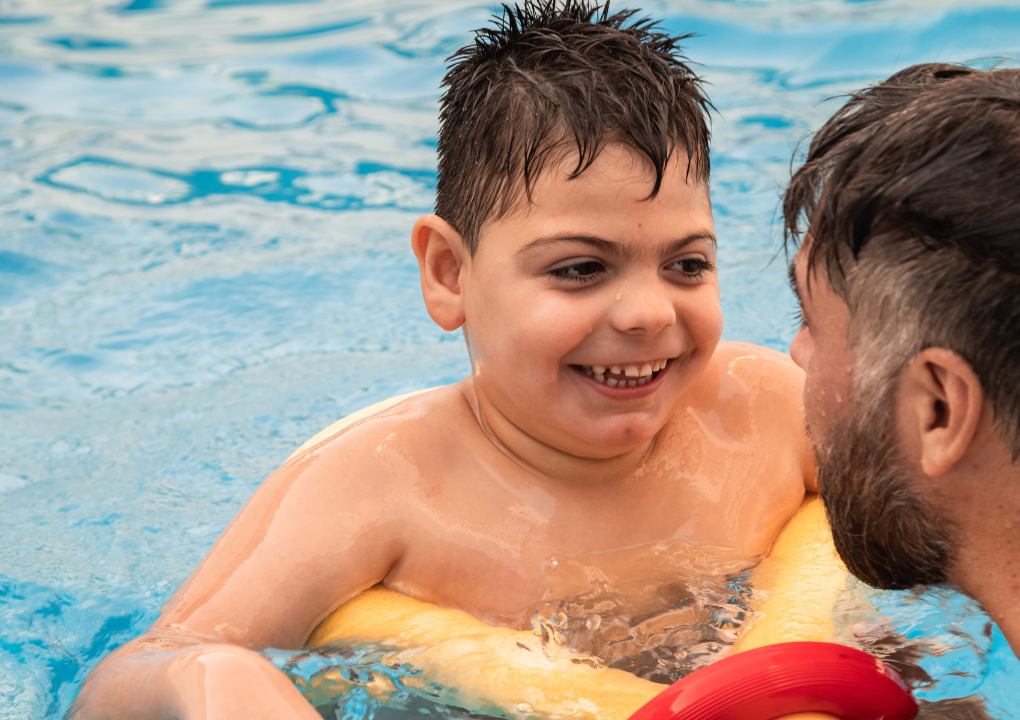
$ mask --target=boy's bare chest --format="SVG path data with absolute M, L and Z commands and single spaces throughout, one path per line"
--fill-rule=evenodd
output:
M 768 552 L 772 538 L 799 503 L 803 486 L 799 476 L 785 482 L 781 464 L 753 462 L 724 453 L 700 457 L 697 462 L 660 462 L 620 486 L 564 491 L 538 484 L 493 481 L 478 469 L 473 476 L 423 477 L 412 494 L 404 556 L 386 579 L 392 587 L 440 604 L 461 608 L 493 623 L 520 626 L 542 602 L 584 595 L 593 577 L 601 574 L 617 578 L 630 595 L 654 594 L 654 589 L 685 572 L 684 548 L 713 549 L 722 561 L 741 560 Z

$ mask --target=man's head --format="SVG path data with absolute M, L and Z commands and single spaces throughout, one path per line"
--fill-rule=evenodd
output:
M 721 315 L 715 271 L 715 238 L 708 192 L 707 101 L 679 52 L 676 39 L 660 32 L 648 21 L 631 22 L 630 10 L 613 15 L 593 4 L 564 0 L 506 8 L 494 28 L 478 31 L 476 42 L 455 54 L 442 104 L 436 213 L 419 219 L 411 240 L 421 268 L 423 293 L 430 316 L 445 330 L 463 327 L 472 357 L 475 389 L 493 416 L 542 445 L 575 457 L 608 459 L 650 442 L 675 408 L 677 397 L 703 370 L 721 335 Z
M 883 83 L 853 96 L 813 139 L 806 161 L 794 176 L 783 202 L 788 238 L 805 238 L 791 271 L 806 319 L 790 350 L 806 371 L 805 410 L 819 462 L 819 477 L 839 553 L 854 573 L 874 586 L 896 588 L 945 582 L 962 540 L 961 518 L 952 512 L 953 493 L 978 492 L 988 478 L 962 482 L 978 456 L 983 428 L 1010 462 L 1020 456 L 1020 206 L 1020 71 L 1008 69 L 984 72 L 952 65 L 921 65 L 904 70 Z

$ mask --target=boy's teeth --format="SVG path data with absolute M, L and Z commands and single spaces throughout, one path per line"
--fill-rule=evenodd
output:
M 654 374 L 667 366 L 668 360 L 664 359 L 640 365 L 634 364 L 625 366 L 615 365 L 610 367 L 597 365 L 587 366 L 582 366 L 584 373 L 598 382 L 606 384 L 611 387 L 634 387 L 643 385 L 652 380 Z

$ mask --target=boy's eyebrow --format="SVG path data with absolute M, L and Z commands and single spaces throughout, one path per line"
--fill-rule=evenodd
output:
M 538 238 L 527 244 L 517 251 L 517 255 L 549 244 L 564 242 L 578 242 L 589 245 L 609 255 L 624 255 L 624 249 L 622 244 L 592 235 L 568 233 Z M 665 247 L 662 254 L 666 256 L 673 254 L 681 250 L 686 246 L 698 240 L 709 240 L 716 246 L 716 238 L 710 232 L 696 232 L 671 242 Z
M 611 241 L 592 235 L 565 233 L 535 239 L 518 250 L 516 254 L 527 252 L 546 245 L 564 242 L 578 242 L 592 246 L 608 254 L 617 255 L 622 254 L 622 249 L 619 243 Z
M 696 232 L 679 239 L 673 241 L 663 249 L 663 256 L 668 256 L 680 251 L 688 245 L 699 240 L 707 240 L 711 242 L 713 247 L 717 247 L 717 241 L 714 235 L 708 232 Z

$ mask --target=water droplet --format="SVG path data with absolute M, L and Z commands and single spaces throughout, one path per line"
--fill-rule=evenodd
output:
M 515 708 L 515 712 L 522 714 L 530 714 L 534 711 L 531 705 L 527 703 L 519 703 Z

